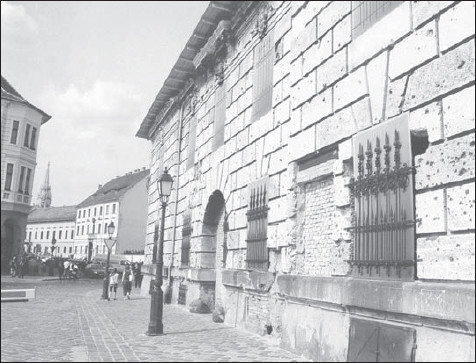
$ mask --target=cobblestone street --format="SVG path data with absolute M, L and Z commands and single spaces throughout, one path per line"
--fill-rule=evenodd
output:
M 132 300 L 124 300 L 118 290 L 118 300 L 109 302 L 100 299 L 101 289 L 101 280 L 51 281 L 29 278 L 21 280 L 2 277 L 2 289 L 23 288 L 36 288 L 36 299 L 28 302 L 10 302 L 1 304 L 1 361 L 200 361 L 307 361 L 274 345 L 266 338 L 251 334 L 223 324 L 212 323 L 211 315 L 190 314 L 183 306 L 165 305 L 164 310 L 164 329 L 166 334 L 162 336 L 150 337 L 145 334 L 149 323 L 150 299 L 133 294 Z

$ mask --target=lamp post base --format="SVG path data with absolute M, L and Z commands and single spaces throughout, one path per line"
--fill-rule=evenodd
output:
M 109 280 L 107 276 L 105 276 L 103 280 L 103 291 L 100 299 L 109 300 L 108 291 L 108 280 Z
M 163 311 L 163 293 L 161 289 L 155 289 L 151 293 L 151 309 L 150 320 L 147 335 L 152 336 L 159 335 L 163 335 L 163 325 L 162 321 Z

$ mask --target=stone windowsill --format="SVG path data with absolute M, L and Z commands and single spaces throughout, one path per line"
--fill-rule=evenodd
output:
M 222 282 L 224 285 L 238 288 L 246 290 L 251 290 L 261 292 L 268 292 L 273 284 L 275 280 L 275 274 L 270 272 L 257 271 L 251 270 L 236 270 L 226 269 L 222 271 Z

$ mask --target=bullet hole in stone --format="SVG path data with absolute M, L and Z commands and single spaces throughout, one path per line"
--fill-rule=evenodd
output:
M 452 263 L 454 260 L 455 259 L 451 256 L 450 255 L 449 259 Z
M 470 146 L 474 146 L 475 145 L 475 141 L 474 140 L 470 142 Z
M 412 152 L 414 157 L 418 155 L 424 154 L 428 148 L 429 144 L 428 137 L 428 131 L 425 129 L 418 129 L 416 130 L 412 130 L 411 133 L 411 142 Z
M 425 114 L 428 114 L 429 113 L 429 109 L 425 109 Z
M 460 176 L 466 173 L 467 171 L 467 169 L 466 168 L 462 168 L 462 170 L 461 168 L 458 174 L 460 175 Z
M 272 335 L 271 334 L 273 330 L 273 328 L 271 324 L 266 324 L 265 327 L 268 335 Z
M 467 195 L 469 194 L 469 190 L 467 188 L 465 191 L 466 196 Z
M 427 36 L 432 36 L 433 34 L 433 30 L 431 29 L 430 28 L 427 32 Z
M 457 67 L 459 69 L 460 69 L 465 65 L 465 61 L 463 59 L 461 62 Z

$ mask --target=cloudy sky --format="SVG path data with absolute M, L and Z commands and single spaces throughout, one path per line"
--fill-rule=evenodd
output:
M 135 135 L 150 106 L 207 6 L 209 1 L 187 2 L 167 1 L 135 2 L 1 1 L 1 73 L 23 97 L 53 117 L 41 127 L 33 192 L 35 202 L 45 175 L 47 164 L 51 162 L 50 179 L 54 206 L 77 204 L 94 192 L 99 184 L 104 184 L 116 176 L 150 164 L 150 142 Z

